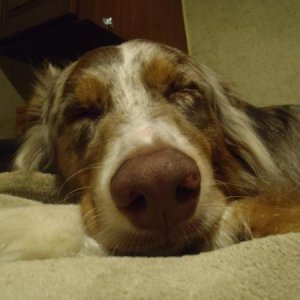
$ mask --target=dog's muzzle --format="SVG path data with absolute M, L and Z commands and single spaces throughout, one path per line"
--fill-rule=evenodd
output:
M 127 160 L 121 165 L 112 178 L 110 187 L 112 196 L 116 205 L 121 212 L 127 216 L 134 226 L 149 230 L 154 229 L 167 230 L 171 229 L 179 223 L 188 219 L 193 215 L 196 208 L 200 192 L 200 183 L 201 179 L 199 170 L 194 160 L 185 154 L 175 149 L 166 149 L 134 157 Z

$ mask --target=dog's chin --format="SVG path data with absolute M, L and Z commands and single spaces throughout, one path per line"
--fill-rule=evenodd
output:
M 193 243 L 187 243 L 184 245 L 173 245 L 171 244 L 161 245 L 154 247 L 144 247 L 140 249 L 119 249 L 116 251 L 108 251 L 115 256 L 131 256 L 138 257 L 136 256 L 145 257 L 166 257 L 175 256 L 194 255 L 198 254 L 203 251 L 201 245 L 198 241 Z
M 208 250 L 207 240 L 202 238 L 197 232 L 191 233 L 190 234 L 184 233 L 178 230 L 171 231 L 167 236 L 165 232 L 154 231 L 141 234 L 123 234 L 123 242 L 119 240 L 120 243 L 112 244 L 106 248 L 109 254 L 116 256 L 141 256 L 154 257 L 177 256 L 199 254 L 200 252 Z

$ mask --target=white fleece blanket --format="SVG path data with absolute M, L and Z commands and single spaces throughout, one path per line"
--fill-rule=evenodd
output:
M 25 299 L 128 299 L 231 299 L 277 299 L 300 300 L 300 234 L 286 234 L 246 242 L 216 251 L 192 256 L 161 258 L 110 257 L 85 256 L 65 257 L 53 259 L 10 262 L 0 263 L 0 299 L 10 300 Z M 55 176 L 41 174 L 3 173 L 0 177 L 0 209 L 13 211 L 23 206 L 38 204 L 24 196 L 52 203 L 56 196 Z

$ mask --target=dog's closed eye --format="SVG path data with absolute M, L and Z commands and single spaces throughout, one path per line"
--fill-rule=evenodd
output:
M 83 106 L 79 104 L 75 103 L 67 107 L 64 111 L 64 117 L 68 124 L 70 124 L 84 120 L 96 121 L 96 120 L 100 118 L 103 112 L 103 111 L 99 106 L 93 105 L 86 107 Z

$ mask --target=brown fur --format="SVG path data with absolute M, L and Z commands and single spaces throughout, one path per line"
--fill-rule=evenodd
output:
M 145 81 L 149 86 L 149 88 L 153 89 L 157 89 L 161 91 L 166 92 L 167 88 L 175 81 L 177 73 L 176 70 L 176 65 L 172 62 L 168 60 L 161 58 L 154 58 L 150 63 L 149 62 L 145 68 L 143 77 Z
M 108 96 L 107 89 L 103 83 L 103 82 L 92 76 L 85 76 L 81 78 L 80 78 L 79 82 L 75 85 L 74 95 L 76 100 L 77 101 L 84 107 L 82 108 L 87 108 L 94 105 L 101 105 L 101 103 L 105 102 Z
M 292 189 L 288 191 L 275 194 L 270 192 L 255 197 L 247 198 L 236 202 L 232 205 L 235 210 L 248 225 L 251 232 L 252 238 L 257 238 L 277 234 L 284 234 L 290 232 L 300 232 L 300 195 L 299 190 Z

